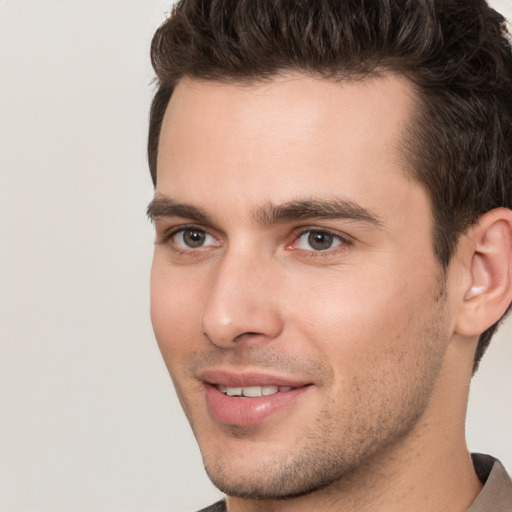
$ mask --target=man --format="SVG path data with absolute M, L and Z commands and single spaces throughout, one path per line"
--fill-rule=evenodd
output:
M 512 211 L 512 54 L 501 17 L 481 0 L 183 0 L 157 32 L 152 43 L 152 59 L 159 81 L 150 116 L 149 161 L 156 192 L 148 212 L 157 229 L 151 284 L 151 312 L 155 334 L 184 409 L 199 444 L 208 476 L 228 497 L 205 511 L 512 511 L 512 484 L 500 463 L 488 456 L 470 456 L 465 443 L 464 424 L 470 378 L 511 301 Z

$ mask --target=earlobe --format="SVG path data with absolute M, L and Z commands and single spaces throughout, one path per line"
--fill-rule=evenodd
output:
M 456 327 L 456 333 L 466 336 L 478 336 L 502 317 L 512 300 L 512 211 L 504 208 L 497 208 L 483 215 L 468 234 L 468 250 L 464 258 L 466 262 L 466 276 L 461 307 Z

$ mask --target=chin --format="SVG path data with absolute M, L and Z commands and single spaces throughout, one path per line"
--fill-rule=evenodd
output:
M 297 442 L 294 450 L 288 446 L 288 451 L 279 453 L 263 443 L 258 443 L 259 447 L 245 450 L 230 450 L 232 446 L 217 450 L 202 450 L 205 469 L 212 483 L 226 495 L 245 499 L 260 500 L 280 500 L 291 499 L 310 494 L 328 487 L 343 479 L 345 475 L 351 474 L 358 463 L 354 457 L 344 457 L 340 449 L 335 453 L 328 453 L 316 445 L 316 450 L 303 446 L 299 448 L 301 443 Z
M 263 479 L 259 469 L 244 478 L 239 472 L 235 477 L 229 469 L 210 468 L 206 467 L 206 471 L 213 484 L 224 493 L 229 496 L 253 500 L 284 500 L 296 498 L 324 489 L 334 483 L 338 479 L 320 474 L 312 475 L 305 472 L 298 476 L 295 471 L 282 468 L 277 474 L 275 466 L 271 474 L 267 474 Z

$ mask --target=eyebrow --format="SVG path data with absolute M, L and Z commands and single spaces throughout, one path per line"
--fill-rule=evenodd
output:
M 259 224 L 266 225 L 297 220 L 318 219 L 342 219 L 368 223 L 378 226 L 382 226 L 382 222 L 377 215 L 373 213 L 354 202 L 338 198 L 322 200 L 315 199 L 295 200 L 279 205 L 268 204 L 259 209 L 256 214 L 256 219 Z
M 153 223 L 156 219 L 168 217 L 179 217 L 188 218 L 200 222 L 207 222 L 211 220 L 210 216 L 202 209 L 192 205 L 176 202 L 172 199 L 165 196 L 157 195 L 148 205 L 146 214 Z
M 256 223 L 264 226 L 293 221 L 313 219 L 342 219 L 367 223 L 380 227 L 382 226 L 382 222 L 378 216 L 354 202 L 338 198 L 325 200 L 313 199 L 294 200 L 277 205 L 270 202 L 257 209 L 254 215 L 254 219 Z M 153 221 L 160 218 L 171 217 L 180 217 L 189 219 L 199 222 L 212 223 L 213 219 L 205 210 L 190 204 L 176 202 L 167 196 L 157 195 L 149 204 L 147 210 L 148 217 Z

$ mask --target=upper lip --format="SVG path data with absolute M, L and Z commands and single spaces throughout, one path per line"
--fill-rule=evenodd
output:
M 232 371 L 220 369 L 207 369 L 202 371 L 198 375 L 199 379 L 209 384 L 230 387 L 268 386 L 269 385 L 282 386 L 301 387 L 312 383 L 303 379 L 269 373 L 250 371 Z

